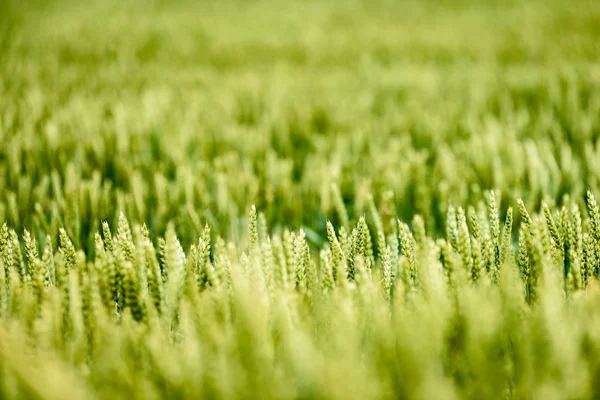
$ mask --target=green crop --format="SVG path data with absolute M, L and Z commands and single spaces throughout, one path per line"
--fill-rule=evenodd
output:
M 600 3 L 593 1 L 441 1 L 333 0 L 297 2 L 224 0 L 216 3 L 184 1 L 0 1 L 0 399 L 176 399 L 180 398 L 351 399 L 592 399 L 600 397 L 600 213 L 595 196 L 600 195 Z

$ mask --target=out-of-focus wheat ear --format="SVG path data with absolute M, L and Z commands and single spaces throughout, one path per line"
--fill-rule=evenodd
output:
M 29 231 L 25 229 L 24 232 L 23 237 L 25 248 L 25 254 L 27 262 L 26 269 L 27 267 L 29 274 L 25 273 L 31 277 L 31 276 L 35 260 L 39 259 L 39 252 L 37 242 L 31 235 Z
M 542 216 L 536 216 L 532 225 L 533 231 L 529 237 L 528 245 L 531 250 L 530 267 L 530 302 L 535 303 L 539 296 L 541 278 L 545 270 L 552 266 L 552 261 L 549 249 L 547 230 L 546 224 Z
M 96 258 L 95 263 L 96 277 L 95 282 L 101 303 L 105 308 L 106 310 L 110 310 L 111 307 L 114 303 L 112 299 L 111 277 L 109 270 L 109 265 L 110 261 L 108 257 L 104 257 L 102 258 Z
M 230 289 L 232 280 L 231 271 L 231 266 L 232 262 L 228 251 L 227 246 L 223 238 L 219 236 L 216 240 L 215 245 L 215 261 L 213 265 L 216 276 L 216 280 L 221 284 L 223 288 Z
M 583 276 L 582 269 L 581 252 L 578 248 L 578 229 L 576 225 L 578 224 L 576 215 L 569 215 L 569 209 L 564 205 L 561 211 L 561 218 L 563 226 L 564 248 L 564 267 L 569 275 L 570 288 L 573 290 L 580 290 L 583 286 Z
M 476 211 L 474 207 L 469 205 L 468 210 L 468 215 L 471 232 L 474 239 L 476 239 L 480 240 L 481 236 L 480 232 L 479 219 Z
M 45 241 L 45 245 L 44 250 L 42 255 L 42 259 L 44 266 L 45 286 L 56 286 L 56 269 L 54 259 L 54 252 L 52 239 L 50 235 L 46 235 Z
M 206 225 L 201 236 L 200 236 L 198 244 L 198 254 L 196 270 L 197 278 L 197 283 L 198 287 L 202 290 L 206 289 L 207 285 L 207 281 L 206 266 L 210 259 L 211 244 L 210 237 L 210 227 Z
M 550 261 L 550 266 L 554 262 L 556 253 L 552 244 L 547 224 L 546 224 L 544 216 L 540 215 L 536 215 L 534 218 L 534 224 L 536 231 L 537 236 L 533 236 L 537 239 L 537 244 L 539 244 L 539 256 L 543 258 L 540 259 L 542 260 L 548 256 L 550 258 L 546 261 Z M 542 261 L 536 265 L 546 265 Z
M 199 279 L 198 272 L 198 249 L 196 244 L 192 244 L 189 249 L 187 259 L 186 257 L 185 274 L 185 279 L 187 283 L 189 281 L 194 282 L 194 290 L 197 290 L 197 283 Z M 186 289 L 192 289 L 192 285 L 186 285 Z
M 165 236 L 165 255 L 166 267 L 169 272 L 169 277 L 165 285 L 165 311 L 167 317 L 174 316 L 179 305 L 183 292 L 185 284 L 185 272 L 186 258 L 172 223 L 169 223 Z
M 79 282 L 81 297 L 81 310 L 83 323 L 83 327 L 85 334 L 84 340 L 87 342 L 87 346 L 91 344 L 90 339 L 92 335 L 94 320 L 94 312 L 92 308 L 92 292 L 94 291 L 95 287 L 91 278 L 91 275 L 87 274 L 83 276 L 83 280 Z
M 394 270 L 395 269 L 392 263 L 392 250 L 390 246 L 387 246 L 383 254 L 382 260 L 383 274 L 383 283 L 384 293 L 386 300 L 391 301 L 394 282 L 395 281 Z
M 332 257 L 332 271 L 333 275 L 337 280 L 337 270 L 339 266 L 344 265 L 344 270 L 346 267 L 346 258 L 344 254 L 340 243 L 337 238 L 334 228 L 330 221 L 327 221 L 327 234 L 330 245 Z
M 490 191 L 487 197 L 488 214 L 488 218 L 490 225 L 492 252 L 492 264 L 490 269 L 492 279 L 495 283 L 499 274 L 500 266 L 500 254 L 501 238 L 499 212 L 496 201 L 496 197 L 494 191 Z
M 375 205 L 374 200 L 372 194 L 369 194 L 367 201 L 372 219 L 376 229 L 376 241 L 377 249 L 379 254 L 383 254 L 385 252 L 386 246 L 385 234 L 382 221 L 378 211 Z
M 113 252 L 113 245 L 112 236 L 109 225 L 107 221 L 103 221 L 102 224 L 102 229 L 104 241 L 106 252 L 111 253 Z
M 300 292 L 304 294 L 307 290 L 306 265 L 306 259 L 304 254 L 306 241 L 304 231 L 301 229 L 297 235 L 296 234 L 294 249 L 294 268 L 295 286 Z
M 425 224 L 423 218 L 418 214 L 413 217 L 412 223 L 415 241 L 415 243 L 420 249 L 424 250 L 426 246 L 427 242 L 427 237 Z
M 314 259 L 310 258 L 310 247 L 306 241 L 304 248 L 304 254 L 306 269 L 307 293 L 310 299 L 309 305 L 310 303 L 312 306 L 313 296 L 318 292 L 319 286 L 319 273 L 318 269 L 317 264 Z
M 143 223 L 141 229 L 141 235 L 142 243 L 146 242 L 151 241 L 150 232 L 146 224 L 147 223 Z
M 273 299 L 274 294 L 275 290 L 275 271 L 277 268 L 271 239 L 268 235 L 262 243 L 261 250 L 261 262 L 264 274 L 267 293 L 270 299 Z
M 358 252 L 363 256 L 366 268 L 369 274 L 371 270 L 374 263 L 373 248 L 372 238 L 367 224 L 364 216 L 362 216 L 359 221 L 358 228 L 360 240 L 359 241 Z
M 162 282 L 167 282 L 169 275 L 169 271 L 166 264 L 166 241 L 163 237 L 159 238 L 157 243 L 158 247 L 157 251 L 158 253 L 159 264 L 161 271 Z
M 94 250 L 95 260 L 98 261 L 103 260 L 107 258 L 107 256 L 103 241 L 101 236 L 100 233 L 96 232 L 94 236 Z
M 44 267 L 43 263 L 39 258 L 35 258 L 30 268 L 31 277 L 30 282 L 31 285 L 36 298 L 36 302 L 39 306 L 43 300 L 45 289 L 45 284 Z
M 480 240 L 474 237 L 471 244 L 472 252 L 472 267 L 470 273 L 471 280 L 475 283 L 479 280 L 481 272 L 485 267 L 483 263 L 482 250 Z
M 570 238 L 570 242 L 575 249 L 578 255 L 581 259 L 583 252 L 583 221 L 580 208 L 577 204 L 572 204 L 571 208 L 572 226 Z
M 258 217 L 257 221 L 258 229 L 257 227 L 259 241 L 263 242 L 267 240 L 270 236 L 269 227 L 267 223 L 267 219 L 265 213 L 261 211 L 261 212 L 258 213 Z
M 514 260 L 513 233 L 513 207 L 508 207 L 506 215 L 502 233 L 501 252 L 501 265 L 508 263 L 514 266 Z
M 451 245 L 447 241 L 442 239 L 438 239 L 436 243 L 439 248 L 440 261 L 444 269 L 445 276 L 449 286 L 454 287 L 454 275 L 456 267 L 454 259 L 454 251 Z M 476 280 L 480 279 L 478 275 Z
M 13 259 L 14 265 L 20 276 L 22 282 L 27 283 L 29 277 L 26 271 L 26 266 L 25 261 L 22 254 L 19 240 L 18 235 L 12 228 L 9 232 L 10 239 L 12 242 L 13 255 Z
M 517 204 L 521 218 L 521 222 L 519 236 L 519 248 L 517 262 L 524 280 L 526 287 L 526 296 L 528 303 L 534 302 L 537 296 L 537 284 L 540 272 L 540 259 L 539 252 L 534 245 L 535 237 L 539 236 L 533 220 L 528 211 L 522 199 L 518 199 Z
M 0 256 L 0 320 L 6 316 L 6 305 L 8 298 L 7 275 L 6 276 L 7 271 L 4 265 L 2 258 Z
M 124 240 L 132 242 L 133 240 L 131 229 L 128 221 L 124 213 L 123 212 L 119 212 L 117 232 L 118 237 L 122 236 Z
M 370 278 L 365 261 L 364 257 L 360 254 L 358 254 L 355 259 L 355 280 L 356 284 L 360 287 L 365 287 Z
M 333 268 L 332 264 L 333 257 L 331 251 L 328 249 L 322 249 L 320 252 L 321 278 L 321 290 L 325 293 L 331 293 L 333 290 L 335 285 Z
M 217 289 L 221 288 L 223 284 L 222 283 L 221 277 L 219 273 L 218 273 L 212 263 L 209 261 L 206 266 L 207 280 L 207 282 L 208 286 Z
M 162 311 L 163 304 L 163 289 L 161 273 L 159 264 L 155 254 L 154 247 L 150 241 L 145 241 L 144 246 L 147 274 L 147 279 L 148 291 L 152 302 L 159 315 Z
M 334 183 L 332 185 L 332 191 L 334 206 L 339 218 L 342 225 L 345 229 L 349 229 L 349 219 L 346 207 L 338 185 Z
M 552 216 L 549 207 L 545 201 L 542 205 L 544 215 L 548 231 L 549 232 L 552 246 L 551 247 L 551 253 L 554 261 L 556 265 L 562 265 L 563 257 L 563 240 L 560 233 L 558 228 Z
M 593 250 L 592 254 L 595 256 L 589 258 L 593 261 L 594 265 L 592 269 L 594 277 L 600 277 L 600 257 L 598 256 L 600 253 L 600 210 L 594 195 L 590 190 L 587 191 L 586 202 L 589 216 L 590 232 L 590 238 Z
M 121 284 L 120 275 L 117 271 L 119 269 L 117 266 L 115 257 L 111 254 L 106 260 L 102 267 L 106 278 L 106 283 L 107 285 L 103 297 L 104 304 L 111 315 L 116 309 L 119 300 Z
M 458 247 L 458 232 L 456 216 L 456 209 L 451 205 L 447 209 L 446 228 L 446 241 L 456 250 Z
M 589 189 L 587 192 L 586 199 L 587 209 L 588 209 L 591 231 L 594 236 L 596 242 L 600 241 L 600 210 L 594 195 Z
M 530 230 L 533 223 L 533 221 L 522 199 L 518 199 L 517 202 L 518 208 L 522 219 L 525 224 L 525 227 Z
M 399 220 L 398 221 L 398 228 L 400 245 L 402 253 L 408 262 L 408 272 L 409 282 L 413 288 L 417 288 L 419 285 L 419 272 L 417 268 L 417 262 L 415 252 L 415 248 L 414 239 L 408 225 Z
M 591 278 L 598 278 L 597 271 L 594 270 L 596 264 L 595 261 L 595 254 L 593 246 L 593 240 L 591 235 L 587 231 L 581 236 L 583 237 L 582 254 L 582 265 L 581 269 L 582 281 L 583 287 L 586 288 Z
M 0 256 L 2 259 L 4 263 L 4 265 L 9 265 L 6 263 L 8 250 L 7 248 L 9 245 L 9 234 L 8 227 L 6 223 L 4 223 L 0 229 Z
M 63 286 L 68 284 L 68 276 L 72 270 L 76 269 L 77 265 L 76 254 L 74 246 L 65 230 L 62 227 L 59 232 L 60 246 L 60 250 L 63 255 L 64 259 L 64 274 L 59 278 Z
M 274 277 L 275 287 L 278 289 L 282 289 L 288 286 L 287 263 L 284 246 L 280 236 L 274 234 L 272 242 L 276 261 L 275 264 Z
M 473 261 L 472 246 L 465 213 L 463 208 L 459 206 L 457 213 L 458 237 L 458 252 L 461 258 L 462 263 L 464 268 L 468 271 L 472 271 L 473 267 Z
M 144 317 L 144 303 L 141 297 L 140 284 L 139 278 L 136 273 L 134 266 L 127 261 L 124 266 L 124 277 L 123 281 L 124 295 L 124 307 L 129 309 L 133 317 L 136 321 L 142 321 Z
M 20 314 L 22 309 L 23 291 L 23 285 L 19 275 L 17 271 L 13 269 L 10 272 L 9 280 L 10 284 L 9 288 L 8 315 L 9 315 L 16 319 L 20 318 L 22 316 Z
M 127 261 L 135 265 L 136 262 L 135 257 L 135 246 L 133 242 L 133 238 L 130 226 L 128 221 L 124 214 L 120 213 L 119 215 L 117 237 L 117 242 L 123 255 Z
M 7 288 L 10 290 L 12 272 L 15 269 L 13 263 L 14 258 L 13 251 L 13 242 L 10 238 L 8 227 L 4 224 L 0 233 L 0 237 L 2 248 L 2 253 L 0 255 L 3 261 Z
M 292 231 L 285 229 L 283 233 L 283 245 L 285 254 L 286 262 L 286 268 L 287 266 L 286 274 L 291 284 L 295 279 L 295 246 L 296 234 Z
M 352 282 L 354 279 L 355 272 L 354 265 L 354 261 L 357 254 L 357 250 L 359 237 L 358 230 L 354 228 L 350 236 L 346 252 L 346 258 L 348 269 L 348 279 Z
M 339 230 L 339 236 L 338 240 L 346 261 L 348 261 L 350 249 L 351 244 L 349 239 L 348 232 L 345 227 L 341 226 Z
M 517 264 L 525 282 L 528 282 L 529 278 L 529 258 L 530 250 L 528 247 L 528 241 L 525 237 L 530 234 L 527 230 L 526 224 L 523 222 L 521 222 L 521 227 L 519 231 L 518 253 L 517 260 Z

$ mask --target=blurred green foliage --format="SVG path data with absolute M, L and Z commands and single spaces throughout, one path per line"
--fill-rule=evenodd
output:
M 337 182 L 354 221 L 362 214 L 365 194 L 371 191 L 379 202 L 385 191 L 391 191 L 398 215 L 404 219 L 420 212 L 431 229 L 443 229 L 443 214 L 450 203 L 473 203 L 483 190 L 499 189 L 504 204 L 518 195 L 537 205 L 544 196 L 558 201 L 565 193 L 581 197 L 585 188 L 597 189 L 600 74 L 598 66 L 600 32 L 596 25 L 600 11 L 595 2 L 577 2 L 577 7 L 558 2 L 483 4 L 467 2 L 307 2 L 301 5 L 275 1 L 200 3 L 185 2 L 59 3 L 41 2 L 35 6 L 14 2 L 11 21 L 20 21 L 11 34 L 1 73 L 0 217 L 19 230 L 26 226 L 35 232 L 56 220 L 67 229 L 78 245 L 89 251 L 100 220 L 116 221 L 119 210 L 136 222 L 146 221 L 151 231 L 162 234 L 171 219 L 186 246 L 197 235 L 200 222 L 209 221 L 217 233 L 234 239 L 240 236 L 242 211 L 252 202 L 265 212 L 269 225 L 308 226 L 324 237 L 324 217 L 333 218 L 330 186 Z

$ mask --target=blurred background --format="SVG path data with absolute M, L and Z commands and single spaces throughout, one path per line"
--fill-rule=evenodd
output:
M 390 222 L 395 214 L 408 221 L 416 212 L 424 216 L 429 231 L 443 230 L 443 216 L 449 204 L 479 204 L 484 190 L 497 189 L 503 210 L 519 196 L 535 208 L 546 194 L 552 204 L 567 195 L 579 199 L 586 187 L 599 191 L 600 159 L 597 143 L 600 132 L 600 1 L 369 1 L 347 0 L 305 1 L 85 1 L 1 0 L 0 11 L 0 221 L 39 232 L 65 226 L 80 248 L 93 248 L 93 236 L 103 219 L 114 225 L 121 210 L 133 221 L 146 222 L 153 233 L 161 234 L 172 219 L 184 244 L 191 242 L 206 222 L 218 233 L 235 240 L 243 235 L 248 207 L 254 202 L 272 229 L 304 226 L 313 244 L 324 244 L 326 218 L 342 224 L 345 218 L 335 209 L 342 199 L 353 222 L 366 212 L 370 197 Z

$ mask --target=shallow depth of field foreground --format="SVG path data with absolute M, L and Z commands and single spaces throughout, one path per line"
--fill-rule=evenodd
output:
M 0 399 L 427 399 L 600 399 L 600 1 L 349 0 L 91 1 L 0 0 Z

